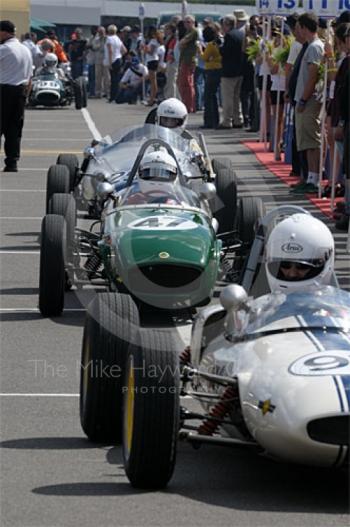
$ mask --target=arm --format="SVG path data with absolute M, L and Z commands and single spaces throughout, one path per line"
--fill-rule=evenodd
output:
M 306 101 L 310 99 L 312 96 L 314 92 L 317 81 L 319 65 L 313 63 L 308 65 L 308 74 L 309 72 L 307 83 L 306 83 L 302 97 L 302 99 Z

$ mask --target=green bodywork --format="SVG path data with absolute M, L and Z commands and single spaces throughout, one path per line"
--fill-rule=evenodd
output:
M 110 280 L 117 285 L 122 283 L 133 296 L 148 304 L 165 309 L 172 309 L 196 306 L 212 296 L 218 273 L 221 247 L 221 241 L 217 240 L 210 217 L 199 209 L 172 208 L 156 206 L 143 208 L 129 207 L 113 212 L 106 217 L 104 242 L 99 245 L 105 268 L 110 276 Z

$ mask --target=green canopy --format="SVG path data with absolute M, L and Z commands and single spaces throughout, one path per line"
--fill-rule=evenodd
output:
M 53 28 L 57 26 L 53 23 L 49 22 L 48 21 L 36 18 L 31 18 L 30 25 L 30 26 L 32 30 L 37 31 L 46 32 L 47 28 Z

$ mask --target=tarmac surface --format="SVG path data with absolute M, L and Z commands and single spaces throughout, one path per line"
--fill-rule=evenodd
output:
M 39 235 L 45 204 L 46 171 L 60 152 L 75 152 L 82 159 L 82 150 L 91 140 L 93 127 L 103 135 L 120 128 L 143 122 L 147 110 L 141 106 L 118 106 L 92 100 L 86 113 L 72 109 L 27 110 L 22 145 L 22 156 L 19 173 L 0 173 L 1 225 L 0 261 L 1 277 L 1 367 L 0 371 L 1 437 L 1 493 L 0 522 L 3 527 L 178 526 L 248 527 L 283 526 L 349 526 L 348 474 L 282 464 L 261 458 L 246 451 L 210 446 L 195 450 L 189 445 L 180 442 L 175 473 L 166 491 L 159 492 L 140 492 L 130 486 L 124 473 L 120 447 L 96 446 L 85 438 L 79 423 L 79 370 L 84 308 L 94 291 L 78 295 L 73 291 L 66 295 L 65 310 L 62 317 L 43 319 L 38 311 Z M 304 206 L 319 217 L 325 218 L 308 201 L 290 196 L 286 186 L 262 167 L 240 141 L 249 135 L 236 130 L 225 131 L 205 131 L 209 152 L 213 156 L 224 155 L 233 160 L 238 175 L 240 195 L 261 196 L 268 208 L 288 202 Z M 338 278 L 342 287 L 349 289 L 349 256 L 345 252 L 345 233 L 335 233 Z M 201 124 L 201 113 L 189 119 L 189 127 L 195 129 Z M 188 341 L 190 324 L 178 328 L 183 341 Z

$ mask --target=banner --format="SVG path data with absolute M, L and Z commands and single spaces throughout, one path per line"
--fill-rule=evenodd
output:
M 320 17 L 335 17 L 345 10 L 350 10 L 350 0 L 303 0 L 302 2 L 299 0 L 256 0 L 256 8 L 260 15 L 288 15 L 297 11 L 300 12 L 313 11 Z

